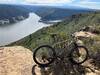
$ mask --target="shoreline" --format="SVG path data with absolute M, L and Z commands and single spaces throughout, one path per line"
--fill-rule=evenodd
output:
M 0 39 L 3 39 L 1 40 L 0 41 L 0 46 L 8 45 L 9 44 L 13 42 L 15 42 L 31 34 L 44 27 L 50 26 L 52 24 L 46 24 L 39 22 L 38 22 L 40 18 L 39 16 L 38 16 L 34 13 L 30 13 L 29 16 L 30 14 L 29 18 L 26 19 L 15 24 L 10 25 L 6 27 L 7 26 L 3 27 L 0 27 Z

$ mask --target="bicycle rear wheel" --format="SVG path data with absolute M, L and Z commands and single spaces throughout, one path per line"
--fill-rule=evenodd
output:
M 76 48 L 71 51 L 71 57 L 70 57 L 72 62 L 76 64 L 80 64 L 84 63 L 87 59 L 89 54 L 88 53 L 88 49 L 86 47 L 82 46 L 77 46 Z
M 47 45 L 43 45 L 35 49 L 34 53 L 33 54 L 33 59 L 35 62 L 37 64 L 43 67 L 47 67 L 48 66 L 53 62 L 54 62 L 55 52 L 54 48 L 50 47 L 52 46 Z

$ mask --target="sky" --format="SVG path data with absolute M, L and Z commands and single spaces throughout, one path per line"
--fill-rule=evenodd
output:
M 91 8 L 100 9 L 100 0 L 0 0 L 0 3 L 15 3 L 20 4 L 18 3 L 22 4 L 20 3 L 25 4 L 55 4 L 55 5 L 59 4 L 59 5 L 64 3 L 64 4 L 68 5 L 66 4 L 71 5 L 73 5 L 78 6 Z

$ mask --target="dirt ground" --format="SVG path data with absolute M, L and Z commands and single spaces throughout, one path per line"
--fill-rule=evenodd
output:
M 74 65 L 73 67 L 68 64 L 67 64 L 65 68 L 65 65 L 60 65 L 63 63 L 59 62 L 60 63 L 56 64 L 51 68 L 50 67 L 46 68 L 38 67 L 34 62 L 32 56 L 32 52 L 30 50 L 20 46 L 14 46 L 12 47 L 1 47 L 0 50 L 0 75 L 100 75 L 100 70 L 98 69 L 96 69 L 96 67 L 90 63 L 93 60 L 89 60 L 84 63 L 84 64 L 76 66 Z M 82 71 L 79 69 L 83 69 Z M 67 73 L 64 73 L 65 72 Z

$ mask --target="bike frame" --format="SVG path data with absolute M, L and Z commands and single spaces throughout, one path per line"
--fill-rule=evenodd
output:
M 72 50 L 67 48 L 71 45 L 73 44 L 74 45 L 73 48 L 72 47 L 72 45 L 71 48 L 73 49 L 74 48 L 78 48 L 76 47 L 78 46 L 76 42 L 74 41 L 75 42 L 71 42 L 65 47 L 65 51 L 63 48 L 63 53 L 62 51 L 60 55 L 55 54 L 57 55 L 54 56 L 54 59 L 63 60 L 65 59 L 63 58 L 68 58 L 69 60 L 71 56 L 70 55 L 71 51 Z M 67 55 L 68 56 L 61 56 L 63 55 Z M 67 50 L 68 52 L 69 53 L 66 52 Z M 56 52 L 56 47 L 55 50 Z M 56 42 L 56 44 L 57 44 L 57 43 Z M 62 49 L 62 48 L 61 47 L 61 49 Z M 79 52 L 78 51 L 78 53 L 79 53 Z M 67 54 L 65 54 L 65 53 L 66 53 Z

